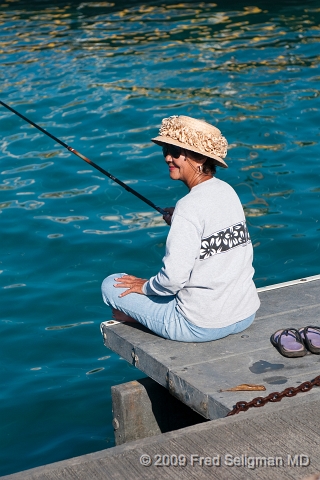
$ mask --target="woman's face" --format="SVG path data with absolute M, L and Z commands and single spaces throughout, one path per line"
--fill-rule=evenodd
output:
M 184 176 L 185 171 L 184 171 L 187 163 L 185 159 L 186 159 L 185 152 L 179 147 L 168 145 L 163 146 L 163 154 L 166 162 L 169 168 L 169 173 L 171 178 L 175 180 L 183 180 L 180 175 Z
M 165 160 L 169 168 L 169 174 L 171 179 L 176 180 L 180 180 L 184 182 L 189 188 L 193 182 L 195 177 L 195 173 L 198 169 L 200 164 L 191 158 L 184 149 L 166 144 L 163 147 L 163 152 Z

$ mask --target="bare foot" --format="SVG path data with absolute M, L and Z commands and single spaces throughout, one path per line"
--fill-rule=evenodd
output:
M 112 317 L 117 321 L 122 322 L 135 323 L 139 323 L 134 319 L 128 315 L 127 315 L 123 312 L 120 311 L 116 309 L 112 309 Z

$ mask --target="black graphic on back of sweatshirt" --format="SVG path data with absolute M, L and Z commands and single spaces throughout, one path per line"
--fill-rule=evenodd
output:
M 201 240 L 200 260 L 203 260 L 220 253 L 224 253 L 231 249 L 248 243 L 251 241 L 245 220 L 220 231 L 214 233 L 208 237 Z

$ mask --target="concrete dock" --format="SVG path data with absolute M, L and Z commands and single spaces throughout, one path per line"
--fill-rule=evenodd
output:
M 8 476 L 2 478 L 8 480 L 129 480 L 135 478 L 143 480 L 166 479 L 204 479 L 211 478 L 221 480 L 238 480 L 257 479 L 270 480 L 305 479 L 310 475 L 320 471 L 320 435 L 318 425 L 318 419 L 320 415 L 320 391 L 289 399 L 290 405 L 282 403 L 270 405 L 231 417 L 216 420 L 172 432 L 133 442 L 105 450 Z
M 168 478 L 176 479 L 200 478 L 235 479 L 303 479 L 312 474 L 320 472 L 320 434 L 318 426 L 320 411 L 320 388 L 314 387 L 309 393 L 300 393 L 294 397 L 243 412 L 231 417 L 224 417 L 238 400 L 245 401 L 290 387 L 295 387 L 320 375 L 320 356 L 312 354 L 299 358 L 286 358 L 280 355 L 270 342 L 270 335 L 279 328 L 320 325 L 320 275 L 258 290 L 262 306 L 252 326 L 244 332 L 218 341 L 201 344 L 186 344 L 162 339 L 140 326 L 125 324 L 101 324 L 105 345 L 144 372 L 166 391 L 207 421 L 173 431 L 126 443 L 106 450 L 7 476 L 1 478 L 10 480 L 103 479 L 130 479 L 134 476 L 140 479 Z M 266 392 L 220 392 L 243 383 L 265 385 Z
M 270 342 L 270 335 L 279 329 L 290 327 L 299 328 L 308 325 L 320 325 L 320 277 L 316 276 L 275 287 L 268 287 L 259 291 L 261 305 L 253 325 L 242 333 L 229 336 L 216 342 L 190 343 L 175 342 L 161 338 L 139 325 L 118 324 L 109 326 L 101 325 L 105 345 L 142 371 L 156 382 L 169 390 L 172 395 L 207 419 L 215 419 L 223 417 L 231 410 L 237 400 L 250 401 L 262 392 L 220 392 L 240 384 L 261 384 L 266 387 L 263 397 L 276 390 L 299 384 L 320 374 L 320 356 L 311 354 L 301 358 L 286 358 L 280 355 Z

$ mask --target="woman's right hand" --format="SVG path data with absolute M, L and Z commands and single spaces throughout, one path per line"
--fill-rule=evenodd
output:
M 162 217 L 169 226 L 171 225 L 172 216 L 175 208 L 173 207 L 168 207 L 163 209 L 165 210 L 163 211 L 168 212 L 167 214 Z

